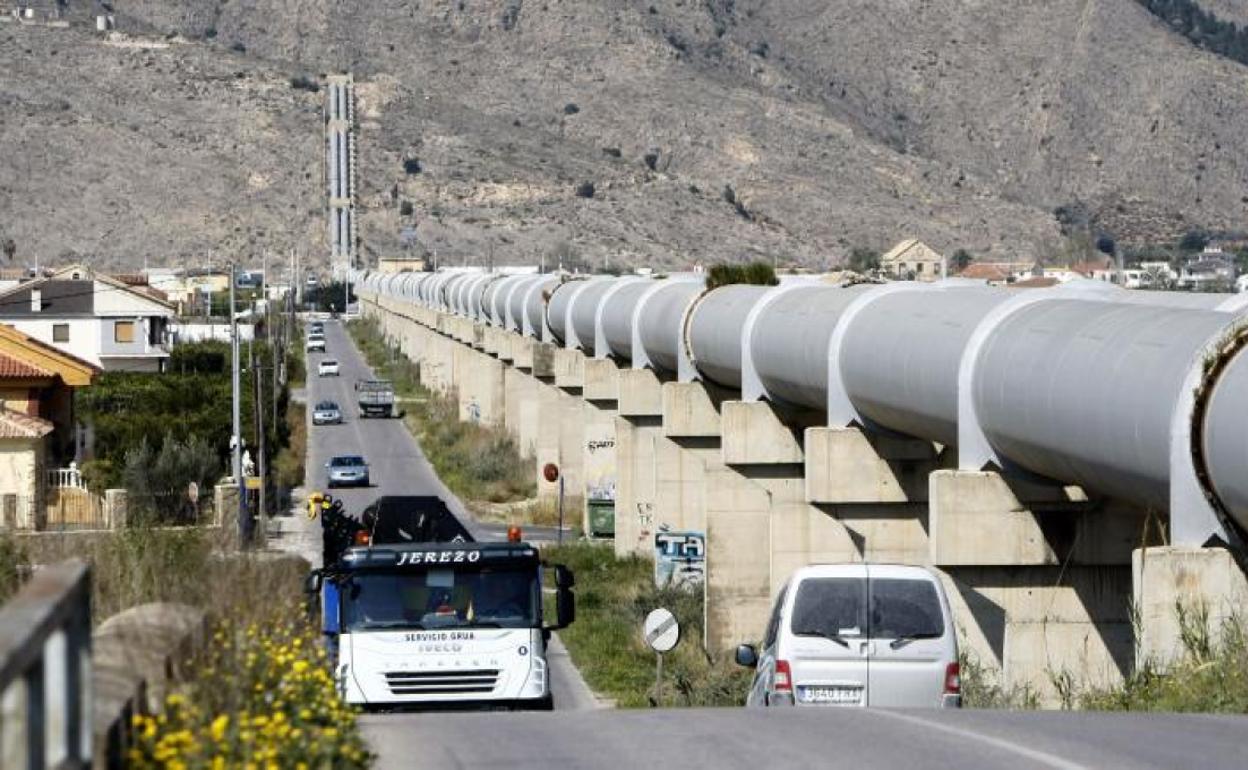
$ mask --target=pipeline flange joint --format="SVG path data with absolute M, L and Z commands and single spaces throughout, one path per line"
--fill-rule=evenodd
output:
M 1242 570 L 1248 574 L 1248 534 L 1218 492 L 1211 473 L 1205 451 L 1206 421 L 1213 395 L 1222 376 L 1236 357 L 1248 349 L 1248 318 L 1237 322 L 1223 333 L 1207 350 L 1202 361 L 1202 375 L 1193 394 L 1193 405 L 1191 414 L 1189 450 L 1195 474 L 1202 492 L 1222 526 L 1230 542 L 1224 543 Z

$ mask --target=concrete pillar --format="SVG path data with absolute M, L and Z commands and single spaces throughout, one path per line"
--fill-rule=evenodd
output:
M 861 558 L 856 544 L 842 524 L 808 502 L 804 474 L 805 458 L 800 425 L 809 416 L 781 414 L 771 404 L 725 401 L 721 404 L 722 458 L 728 471 L 708 473 L 707 531 L 708 569 L 707 596 L 707 643 L 714 649 L 725 649 L 736 640 L 758 637 L 762 633 L 770 600 L 796 568 L 815 562 L 855 561 Z M 765 564 L 767 580 L 759 580 Z
M 1080 685 L 1104 687 L 1118 683 L 1131 664 L 1133 644 L 1129 567 L 1036 567 L 953 567 L 942 570 L 963 652 L 989 671 L 1007 692 L 1031 692 L 1042 705 L 1060 706 L 1058 683 L 1067 678 Z
M 126 527 L 126 507 L 127 493 L 125 489 L 118 488 L 116 489 L 106 489 L 104 496 L 104 509 L 106 525 L 113 529 L 120 529 Z M 220 513 L 214 512 L 214 518 L 219 526 Z
M 1058 705 L 1059 683 L 1069 676 L 1082 685 L 1108 686 L 1118 682 L 1130 668 L 1134 645 L 1128 588 L 1131 551 L 1144 535 L 1145 515 L 1127 507 L 1089 500 L 1081 489 L 1029 482 L 995 472 L 940 470 L 930 475 L 930 561 L 948 576 L 951 601 L 965 650 L 990 671 L 997 669 L 1000 683 L 1008 689 L 1026 688 L 1047 705 Z
M 504 425 L 505 400 L 504 365 L 496 359 L 481 353 L 462 343 L 457 343 L 454 350 L 455 363 L 455 390 L 457 394 L 460 421 L 475 422 L 489 426 Z
M 1230 552 L 1220 548 L 1171 547 L 1138 548 L 1133 555 L 1133 605 L 1138 614 L 1139 632 L 1136 653 L 1136 663 L 1150 661 L 1164 664 L 1182 656 L 1185 652 L 1182 640 L 1184 622 L 1191 628 L 1203 628 L 1214 641 L 1220 639 L 1226 623 L 1233 619 L 1240 620 L 1248 601 L 1248 579 Z
M 529 374 L 513 367 L 504 367 L 504 424 L 508 432 L 516 442 L 522 455 L 532 455 L 536 452 L 537 381 Z
M 591 515 L 592 511 L 600 511 L 603 517 L 614 517 L 618 485 L 616 421 L 618 413 L 619 379 L 619 367 L 614 361 L 607 359 L 586 359 L 583 364 L 584 382 L 582 393 L 585 403 L 583 472 L 584 480 L 583 531 L 589 534 L 605 534 L 592 528 Z

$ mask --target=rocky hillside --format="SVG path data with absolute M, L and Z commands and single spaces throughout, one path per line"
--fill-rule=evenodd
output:
M 939 0 L 405 0 L 115 0 L 119 28 L 158 39 L 175 32 L 192 42 L 156 52 L 125 103 L 95 125 L 125 126 L 133 109 L 164 121 L 169 155 L 133 165 L 132 185 L 148 188 L 134 239 L 183 253 L 232 231 L 263 231 L 265 242 L 322 249 L 316 96 L 284 87 L 289 74 L 353 70 L 359 83 L 361 231 L 366 255 L 435 250 L 441 259 L 550 260 L 677 265 L 749 257 L 827 265 L 857 247 L 881 249 L 902 237 L 919 236 L 941 249 L 966 248 L 978 255 L 1036 256 L 1058 251 L 1062 235 L 1055 211 L 1078 212 L 1121 240 L 1168 238 L 1193 227 L 1242 228 L 1248 203 L 1246 68 L 1194 47 L 1133 0 L 998 0 L 992 4 Z M 47 165 L 61 180 L 53 189 L 0 182 L 0 195 L 32 194 L 25 227 L 76 233 L 79 250 L 107 251 L 112 243 L 91 224 L 60 213 L 54 191 L 103 160 L 64 149 L 84 146 L 85 134 L 73 145 L 58 141 Z M 207 148 L 184 133 L 204 116 L 183 98 L 169 118 L 169 93 L 191 87 L 228 95 L 237 133 Z M 204 225 L 175 212 L 165 189 L 189 178 L 214 191 L 195 206 Z M 17 96 L 51 93 L 46 43 L 19 79 Z M 243 147 L 269 185 L 249 198 L 221 194 L 247 190 L 251 173 L 221 153 L 230 143 Z M 78 52 L 79 80 L 85 90 L 112 89 L 117 84 Z M 0 27 L 0 63 L 23 46 Z M 21 134 L 39 137 L 42 124 L 22 122 Z M 240 69 L 246 86 L 220 83 Z M 92 145 L 113 155 L 112 139 Z M 6 76 L 0 96 L 16 87 Z M 1232 11 L 1242 0 L 1218 0 Z
M 16 251 L 9 266 L 90 261 L 109 267 L 138 267 L 144 264 L 195 264 L 256 257 L 264 250 L 284 253 L 292 247 L 310 251 L 325 238 L 319 191 L 319 143 L 320 103 L 317 96 L 290 88 L 287 73 L 225 50 L 182 41 L 94 35 L 81 24 L 67 29 L 0 24 L 0 210 L 0 240 L 12 240 Z

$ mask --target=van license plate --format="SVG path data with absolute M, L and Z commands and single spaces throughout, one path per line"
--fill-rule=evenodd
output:
M 802 702 L 816 704 L 853 705 L 858 705 L 862 698 L 862 687 L 832 686 L 806 686 L 799 689 L 800 698 Z

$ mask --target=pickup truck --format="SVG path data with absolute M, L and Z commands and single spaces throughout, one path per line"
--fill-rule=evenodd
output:
M 360 380 L 355 385 L 360 415 L 362 417 L 392 417 L 395 413 L 395 399 L 393 387 L 389 381 L 381 380 Z

